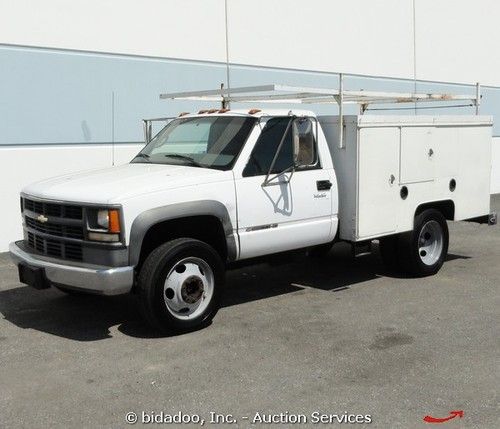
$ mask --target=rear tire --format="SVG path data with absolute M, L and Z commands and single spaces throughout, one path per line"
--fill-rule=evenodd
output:
M 414 276 L 419 277 L 429 276 L 437 273 L 442 266 L 447 255 L 449 243 L 449 233 L 447 223 L 442 213 L 434 209 L 427 209 L 415 217 L 414 230 L 401 235 L 398 241 L 398 251 L 400 264 L 404 271 Z
M 139 307 L 144 319 L 156 330 L 163 333 L 171 333 L 186 332 L 208 325 L 218 311 L 219 305 L 220 291 L 224 283 L 224 265 L 218 253 L 209 245 L 201 241 L 188 238 L 179 238 L 163 244 L 151 252 L 142 265 L 138 278 L 138 285 Z

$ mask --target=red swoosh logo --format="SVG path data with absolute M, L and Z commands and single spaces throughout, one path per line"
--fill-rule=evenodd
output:
M 451 411 L 449 416 L 444 418 L 437 418 L 427 415 L 423 418 L 424 421 L 428 423 L 443 423 L 450 420 L 455 418 L 456 417 L 462 418 L 464 414 L 463 410 L 458 410 L 454 411 Z

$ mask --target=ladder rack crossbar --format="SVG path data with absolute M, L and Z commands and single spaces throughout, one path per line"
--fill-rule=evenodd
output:
M 337 104 L 339 108 L 339 127 L 338 143 L 340 148 L 344 148 L 343 135 L 343 104 L 359 104 L 361 115 L 371 104 L 383 104 L 418 103 L 468 101 L 474 107 L 478 115 L 481 100 L 480 83 L 475 84 L 475 94 L 463 95 L 457 95 L 445 93 L 403 93 L 359 90 L 355 91 L 343 89 L 343 74 L 339 74 L 339 89 L 299 87 L 275 84 L 234 88 L 224 88 L 222 84 L 220 89 L 216 90 L 192 91 L 160 94 L 160 99 L 192 100 L 214 102 L 221 102 L 223 108 L 228 107 L 231 102 L 244 103 L 249 102 L 299 104 Z
M 299 87 L 288 86 L 284 85 L 271 84 L 265 85 L 225 89 L 167 93 L 159 95 L 161 99 L 191 100 L 204 101 L 220 101 L 244 103 L 249 102 L 268 102 L 277 103 L 281 102 L 298 104 L 331 103 L 337 104 L 341 91 L 334 89 Z M 342 90 L 343 102 L 349 104 L 406 103 L 444 101 L 467 101 L 476 102 L 476 94 L 458 95 L 443 93 L 405 93 L 357 90 L 359 91 Z

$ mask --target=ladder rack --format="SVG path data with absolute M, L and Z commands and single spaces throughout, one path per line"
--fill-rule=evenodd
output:
M 444 102 L 467 101 L 476 108 L 476 114 L 479 114 L 479 108 L 481 99 L 479 82 L 476 86 L 475 95 L 461 95 L 429 93 L 405 93 L 370 91 L 359 90 L 355 91 L 343 89 L 343 75 L 339 74 L 339 89 L 333 89 L 302 87 L 274 84 L 233 88 L 224 88 L 223 84 L 219 90 L 209 90 L 159 94 L 161 99 L 191 100 L 220 102 L 223 109 L 229 107 L 231 102 L 240 103 L 254 102 L 265 103 L 308 104 L 337 104 L 339 108 L 339 146 L 343 148 L 343 106 L 347 104 L 356 104 L 360 106 L 361 115 L 373 104 L 427 103 L 434 102 Z

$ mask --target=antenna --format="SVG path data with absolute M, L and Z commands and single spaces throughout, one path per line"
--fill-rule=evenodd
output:
M 339 109 L 339 120 L 338 124 L 339 128 L 338 133 L 338 147 L 341 149 L 345 147 L 343 143 L 344 120 L 343 115 L 344 96 L 343 83 L 343 75 L 341 72 L 339 75 L 339 86 L 338 97 L 337 101 Z
M 112 118 L 111 122 L 112 126 L 112 166 L 115 166 L 115 93 L 116 92 L 112 91 Z

